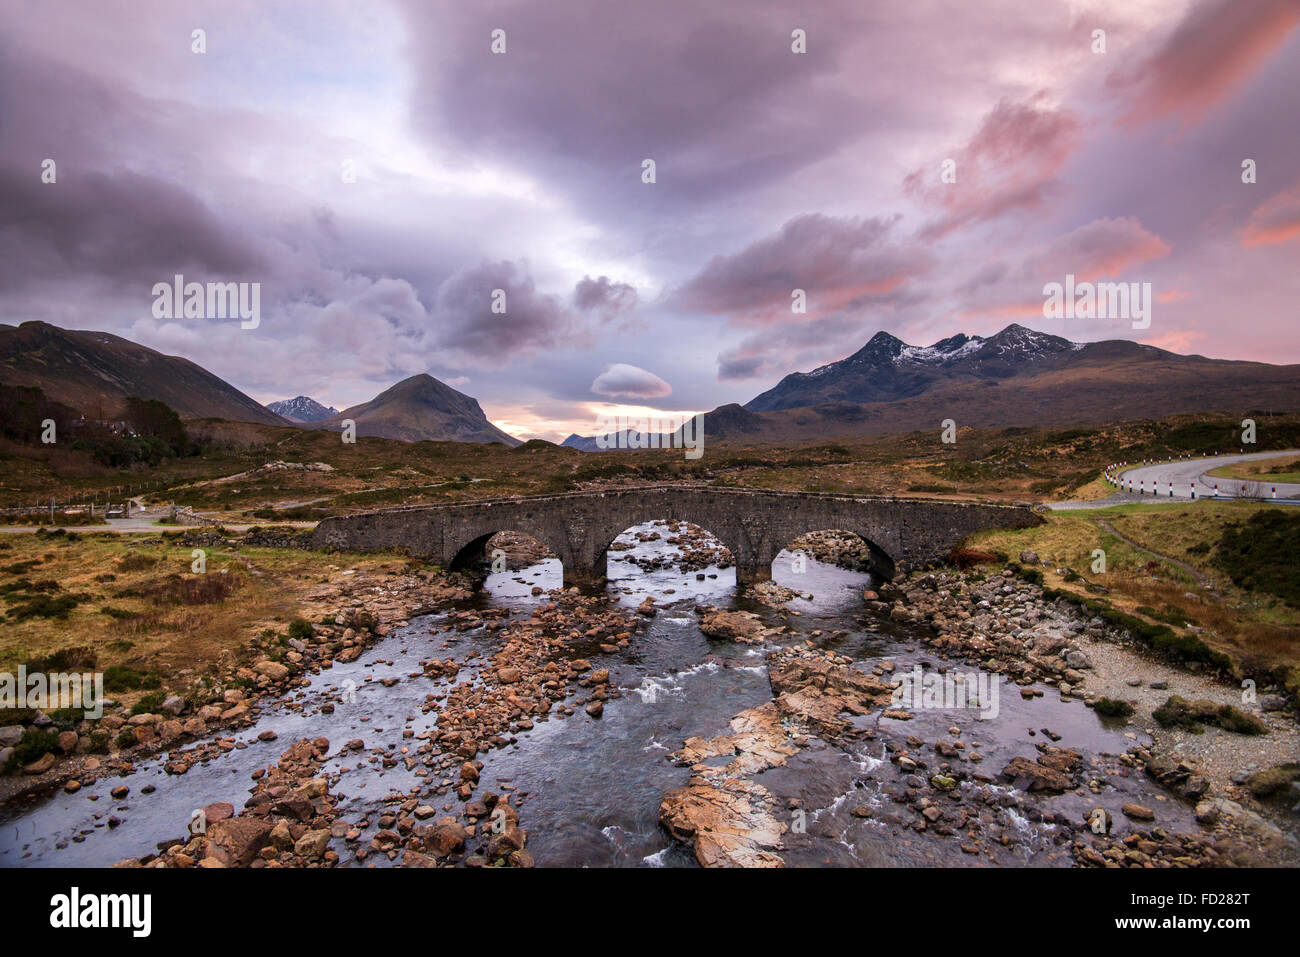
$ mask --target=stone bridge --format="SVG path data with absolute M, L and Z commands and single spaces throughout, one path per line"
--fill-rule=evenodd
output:
M 566 582 L 593 581 L 605 576 L 607 549 L 615 538 L 630 527 L 654 520 L 687 521 L 708 530 L 733 552 L 740 582 L 767 579 L 776 554 L 806 532 L 836 529 L 854 532 L 868 542 L 876 573 L 887 578 L 899 570 L 944 559 L 952 547 L 968 535 L 984 529 L 1029 527 L 1044 521 L 1028 507 L 832 494 L 723 488 L 679 485 L 624 488 L 424 506 L 398 507 L 323 519 L 313 532 L 313 547 L 360 551 L 406 548 L 411 555 L 432 558 L 448 568 L 459 568 L 481 558 L 488 539 L 499 531 L 522 532 L 547 545 L 562 560 Z

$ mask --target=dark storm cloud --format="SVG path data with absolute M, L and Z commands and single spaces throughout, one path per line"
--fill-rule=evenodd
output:
M 807 10 L 729 1 L 705 6 L 689 0 L 613 4 L 599 0 L 552 4 L 488 2 L 447 7 L 412 0 L 404 5 L 414 32 L 410 52 L 420 74 L 413 110 L 416 121 L 439 142 L 449 136 L 470 150 L 502 157 L 526 156 L 531 173 L 588 209 L 616 206 L 623 217 L 722 196 L 782 177 L 817 160 L 860 134 L 865 98 L 823 81 L 839 72 L 846 29 L 860 19 L 850 4 Z M 647 157 L 657 161 L 658 189 L 641 184 L 641 161 Z M 798 27 L 808 31 L 810 54 L 791 53 L 791 30 Z M 496 27 L 506 30 L 507 53 L 492 55 L 489 37 Z
M 934 261 L 920 245 L 894 242 L 889 236 L 895 221 L 879 218 L 840 218 L 811 213 L 789 220 L 774 234 L 756 241 L 736 254 L 716 256 L 672 297 L 683 308 L 728 316 L 731 320 L 744 323 L 788 323 L 895 298 L 909 280 L 928 272 Z M 803 289 L 807 297 L 807 314 L 792 313 L 792 290 Z
M 583 312 L 595 312 L 605 321 L 609 321 L 636 307 L 639 299 L 636 289 L 629 284 L 611 281 L 608 276 L 601 276 L 597 279 L 586 276 L 575 285 L 573 297 L 574 307 Z
M 0 170 L 0 280 L 15 285 L 25 280 L 91 273 L 119 283 L 137 282 L 147 287 L 178 272 L 197 272 L 224 279 L 260 279 L 267 265 L 238 231 L 221 222 L 207 205 L 177 185 L 127 170 L 110 173 L 80 170 L 70 164 L 60 167 L 56 183 L 41 183 L 38 169 L 21 170 L 11 167 Z
M 438 289 L 434 312 L 434 338 L 441 349 L 481 365 L 499 367 L 516 357 L 533 355 L 543 351 L 563 348 L 582 342 L 585 337 L 585 328 L 576 315 L 556 296 L 538 292 L 533 278 L 518 265 L 510 261 L 487 262 L 460 271 L 446 280 Z M 493 313 L 493 303 L 497 289 L 504 292 L 505 313 Z
M 122 162 L 124 144 L 110 140 L 113 132 L 141 132 L 148 127 L 148 107 L 140 98 L 110 82 L 97 83 L 78 70 L 25 52 L 8 42 L 0 55 L 0 142 L 4 145 L 0 171 L 0 279 L 11 288 L 52 277 L 98 276 L 114 284 L 150 284 L 186 269 L 228 278 L 256 279 L 267 268 L 261 251 L 237 225 L 224 221 L 205 201 L 185 186 L 153 172 L 126 167 Z M 45 160 L 54 160 L 54 182 L 44 182 L 42 176 Z

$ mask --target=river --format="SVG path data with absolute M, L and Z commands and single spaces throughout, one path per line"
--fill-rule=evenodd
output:
M 789 617 L 737 594 L 735 571 L 712 566 L 683 574 L 672 567 L 643 571 L 628 557 L 648 563 L 676 553 L 661 537 L 611 555 L 608 591 L 631 610 L 653 595 L 660 611 L 625 649 L 606 655 L 595 643 L 574 645 L 571 653 L 611 672 L 610 687 L 620 689 L 595 720 L 579 708 L 570 717 L 553 716 L 516 735 L 509 746 L 483 754 L 480 789 L 514 794 L 537 866 L 696 866 L 691 850 L 672 841 L 656 820 L 663 792 L 686 783 L 691 771 L 668 760 L 688 737 L 723 734 L 732 716 L 772 699 L 764 653 L 775 643 L 753 646 L 709 639 L 698 628 L 697 602 L 755 612 L 792 630 L 774 643 L 808 640 L 854 659 L 863 670 L 888 660 L 900 675 L 924 661 L 933 669 L 964 668 L 926 651 L 914 628 L 867 615 L 861 594 L 870 577 L 812 561 L 798 574 L 784 551 L 773 566 L 773 580 L 813 596 L 791 600 Z M 780 855 L 791 866 L 1021 865 L 1068 866 L 1071 826 L 1096 806 L 1107 807 L 1122 831 L 1121 804 L 1162 802 L 1161 825 L 1171 829 L 1193 829 L 1190 812 L 1113 757 L 1144 741 L 1139 732 L 1112 729 L 1079 700 L 1063 699 L 1054 690 L 1025 701 L 1014 685 L 1002 684 L 997 717 L 981 721 L 975 711 L 919 710 L 909 722 L 870 715 L 853 720 L 876 736 L 835 745 L 814 739 L 784 766 L 767 769 L 756 778 L 784 806 L 798 804 L 801 824 L 787 832 Z M 156 843 L 182 837 L 194 809 L 221 799 L 241 808 L 255 770 L 273 763 L 288 744 L 301 737 L 328 737 L 333 755 L 351 738 L 398 753 L 436 723 L 436 712 L 422 712 L 426 694 L 447 688 L 447 680 L 424 675 L 420 661 L 451 656 L 467 662 L 454 681 L 469 681 L 501 640 L 498 632 L 444 629 L 449 609 L 393 630 L 352 663 L 337 663 L 236 734 L 237 747 L 176 777 L 164 770 L 165 755 L 138 763 L 134 775 L 101 779 L 71 795 L 60 791 L 0 809 L 0 866 L 101 866 L 152 852 Z M 1014 756 L 1034 757 L 1050 731 L 1061 747 L 1075 748 L 1107 783 L 1097 797 L 1087 792 L 1040 797 L 991 780 L 961 782 L 962 820 L 978 823 L 979 851 L 963 850 L 964 834 L 911 828 L 918 814 L 907 802 L 908 779 L 887 761 L 888 749 L 960 738 L 965 764 L 990 779 Z M 386 761 L 369 751 L 339 755 L 326 765 L 342 819 L 372 835 L 391 795 L 422 785 L 416 762 Z M 468 605 L 522 611 L 550 599 L 531 590 L 559 587 L 563 570 L 551 561 L 490 576 Z M 341 866 L 355 865 L 353 844 L 335 836 Z M 132 790 L 119 801 L 109 791 L 123 782 Z M 388 865 L 384 854 L 373 854 L 364 863 Z M 278 740 L 257 740 L 268 729 Z M 982 755 L 978 768 L 966 756 Z

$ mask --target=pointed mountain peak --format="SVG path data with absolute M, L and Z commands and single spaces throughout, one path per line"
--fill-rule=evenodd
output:
M 984 341 L 984 345 L 979 354 L 981 358 L 996 357 L 1007 359 L 1015 358 L 1031 360 L 1048 357 L 1080 348 L 1080 346 L 1063 337 L 1036 331 L 1013 322 L 995 335 Z
M 325 406 L 309 396 L 299 395 L 292 399 L 269 403 L 266 408 L 292 422 L 303 423 L 323 420 L 338 414 L 338 410 L 332 407 Z
M 882 330 L 878 332 L 856 353 L 841 362 L 852 365 L 875 364 L 892 361 L 905 347 L 905 343 L 900 339 Z M 824 365 L 823 369 L 831 367 Z M 831 366 L 839 364 L 834 362 Z M 820 369 L 811 374 L 816 374 Z

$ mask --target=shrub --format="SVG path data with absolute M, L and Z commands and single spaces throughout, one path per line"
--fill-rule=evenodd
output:
M 1214 564 L 1223 570 L 1239 588 L 1266 592 L 1300 608 L 1300 514 L 1288 513 L 1273 509 L 1262 509 L 1252 514 L 1244 524 L 1226 527 L 1218 544 Z
M 73 595 L 65 595 L 54 597 L 47 594 L 37 594 L 14 606 L 8 612 L 9 617 L 16 621 L 34 617 L 66 619 L 71 611 L 78 605 L 83 596 Z
M 55 732 L 33 727 L 29 727 L 24 730 L 22 737 L 14 748 L 14 760 L 19 764 L 27 764 L 37 760 L 47 753 L 58 751 L 58 736 Z
M 150 713 L 155 713 L 160 711 L 166 694 L 162 690 L 152 692 L 144 696 L 133 705 L 131 711 L 132 715 L 136 715 Z
M 1255 772 L 1246 779 L 1245 785 L 1255 798 L 1265 798 L 1270 797 L 1282 791 L 1294 780 L 1300 780 L 1300 764 L 1294 763 L 1289 763 L 1276 766 L 1272 768 Z
M 1216 714 L 1218 725 L 1225 730 L 1246 735 L 1262 735 L 1267 733 L 1267 726 L 1258 719 L 1230 705 L 1223 705 L 1218 710 Z
M 294 617 L 289 624 L 288 635 L 290 639 L 309 640 L 314 634 L 314 628 L 310 622 L 301 617 Z
M 135 669 L 128 666 L 119 665 L 107 668 L 104 672 L 104 687 L 107 692 L 120 692 L 137 690 L 141 688 L 145 676 Z
M 132 553 L 122 557 L 117 564 L 118 571 L 135 571 L 147 569 L 153 566 L 158 562 L 158 558 L 140 553 Z
M 97 666 L 97 656 L 93 649 L 85 646 L 71 646 L 55 651 L 46 656 L 30 659 L 24 663 L 28 672 L 62 672 L 67 673 L 93 671 Z
M 995 563 L 999 561 L 999 557 L 997 553 L 991 551 L 959 545 L 950 550 L 949 561 L 958 568 L 964 570 L 977 565 Z
M 1101 697 L 1095 704 L 1094 709 L 1096 713 L 1104 717 L 1117 718 L 1126 718 L 1134 715 L 1134 708 L 1127 702 L 1106 697 Z
M 195 576 L 169 575 L 165 580 L 141 590 L 141 596 L 158 605 L 201 605 L 221 602 L 234 591 L 234 583 L 232 576 L 213 573 Z
M 1203 724 L 1214 724 L 1227 731 L 1247 735 L 1259 735 L 1267 733 L 1267 727 L 1259 720 L 1230 705 L 1217 706 L 1209 700 L 1189 701 L 1175 694 L 1152 713 L 1155 718 L 1164 727 L 1179 727 L 1197 733 Z
M 1016 563 L 1011 563 L 1007 566 L 1019 576 L 1030 583 L 1041 586 L 1043 582 L 1043 575 L 1040 569 L 1031 567 L 1026 567 Z

